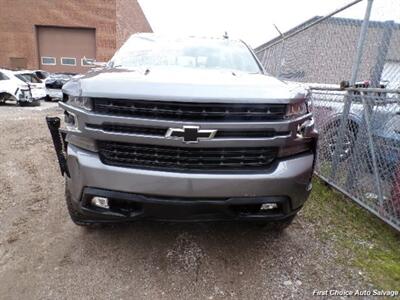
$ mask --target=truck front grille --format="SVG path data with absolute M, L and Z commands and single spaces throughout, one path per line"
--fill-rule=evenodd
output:
M 94 106 L 93 110 L 98 113 L 110 115 L 133 117 L 152 119 L 187 121 L 205 121 L 216 122 L 245 121 L 251 122 L 256 121 L 265 121 L 283 119 L 286 113 L 286 104 L 245 104 L 223 103 L 202 103 L 180 102 L 147 101 L 145 100 L 131 100 L 100 98 L 94 98 L 93 101 Z
M 206 170 L 206 172 L 235 170 L 242 171 L 265 169 L 271 165 L 277 156 L 277 149 L 269 147 L 247 148 L 192 148 L 148 145 L 103 141 L 98 141 L 98 146 L 100 158 L 104 164 L 125 167 L 163 170 L 170 171 L 199 171 Z
M 168 127 L 151 127 L 147 126 L 127 125 L 113 124 L 109 123 L 105 123 L 101 125 L 93 124 L 86 124 L 86 128 L 101 130 L 108 133 L 117 133 L 128 134 L 141 135 L 163 137 L 168 132 Z M 290 134 L 290 131 L 284 131 L 278 132 L 274 130 L 268 129 L 264 129 L 262 130 L 218 130 L 214 138 L 218 139 L 231 138 L 269 138 L 286 136 Z

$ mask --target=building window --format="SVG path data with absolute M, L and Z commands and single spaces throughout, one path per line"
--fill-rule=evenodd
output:
M 81 58 L 81 66 L 86 67 L 94 66 L 93 65 L 93 61 L 94 63 L 95 59 L 89 58 Z
M 56 65 L 56 58 L 54 57 L 41 57 L 41 61 L 42 65 Z
M 61 57 L 61 65 L 76 66 L 76 58 L 66 57 Z

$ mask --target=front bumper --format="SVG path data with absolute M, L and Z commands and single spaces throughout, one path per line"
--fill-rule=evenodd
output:
M 45 98 L 46 94 L 41 92 L 37 93 L 35 92 L 31 89 L 32 90 L 19 90 L 16 95 L 16 99 L 17 98 L 19 102 L 30 103 L 35 103 L 39 101 L 40 100 Z
M 67 186 L 72 197 L 73 204 L 78 211 L 92 220 L 102 221 L 123 220 L 131 220 L 140 218 L 180 220 L 178 219 L 203 220 L 232 219 L 270 219 L 282 219 L 298 211 L 306 200 L 310 192 L 310 182 L 313 169 L 314 153 L 307 153 L 279 161 L 269 170 L 262 173 L 240 174 L 207 174 L 166 172 L 150 170 L 116 167 L 103 164 L 96 153 L 84 150 L 68 143 L 67 156 L 67 164 L 70 175 Z M 90 206 L 90 199 L 94 196 L 103 196 L 122 200 L 140 208 L 136 211 L 132 211 L 127 214 L 104 210 Z M 252 206 L 270 202 L 278 204 L 279 209 L 271 213 L 245 213 L 233 207 L 241 204 Z M 244 207 L 245 212 L 250 207 Z
M 115 222 L 145 219 L 168 221 L 188 221 L 192 222 L 203 221 L 229 220 L 244 221 L 277 220 L 282 220 L 296 213 L 300 208 L 293 210 L 290 206 L 290 200 L 286 197 L 236 197 L 204 199 L 200 198 L 177 198 L 150 196 L 121 192 L 111 191 L 93 188 L 85 188 L 83 192 L 81 201 L 74 203 L 75 207 L 81 214 L 85 216 L 87 222 Z M 91 205 L 91 199 L 96 196 L 105 197 L 109 199 L 110 208 L 106 209 L 101 208 Z M 260 210 L 262 203 L 273 203 L 277 205 L 277 208 L 270 210 Z
M 44 99 L 46 96 L 47 95 L 45 89 L 41 88 L 32 88 L 31 90 L 32 98 L 35 100 Z

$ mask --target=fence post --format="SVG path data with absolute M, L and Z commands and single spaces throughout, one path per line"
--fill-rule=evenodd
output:
M 265 64 L 266 57 L 267 49 L 265 49 L 261 60 L 261 63 L 264 69 L 266 69 Z
M 366 97 L 369 97 L 365 95 L 362 95 L 363 111 L 364 113 L 363 118 L 366 125 L 366 130 L 368 141 L 369 148 L 373 167 L 373 171 L 375 179 L 375 182 L 377 190 L 380 207 L 382 207 L 383 201 L 383 196 L 379 173 L 378 169 L 377 160 L 374 142 L 373 143 L 372 129 L 370 120 L 371 110 L 371 106 L 370 101 L 367 101 Z
M 277 71 L 277 77 L 280 78 L 281 78 L 282 69 L 284 65 L 285 59 L 284 54 L 285 56 L 285 46 L 286 46 L 285 42 L 285 38 L 283 35 L 282 42 L 280 57 L 279 61 L 280 61 L 279 67 Z
M 389 50 L 393 31 L 395 25 L 394 21 L 386 21 L 383 26 L 384 26 L 381 41 L 379 45 L 378 53 L 375 65 L 372 71 L 371 78 L 371 87 L 380 87 L 380 83 L 383 69 L 385 64 L 386 57 Z
M 344 98 L 344 106 L 340 124 L 338 132 L 338 138 L 336 144 L 335 151 L 333 155 L 332 164 L 331 174 L 330 175 L 331 179 L 335 178 L 340 159 L 340 155 L 342 151 L 343 145 L 343 141 L 347 124 L 348 117 L 350 110 L 352 98 L 347 94 Z M 360 36 L 358 41 L 357 50 L 352 68 L 352 72 L 350 81 L 350 85 L 353 86 L 356 82 L 359 69 L 363 53 L 363 49 L 367 35 L 370 17 L 372 8 L 373 0 L 368 0 L 365 14 L 363 23 L 360 32 Z
M 376 88 L 380 88 L 380 82 L 388 51 L 390 46 L 394 25 L 394 21 L 388 21 L 383 24 L 382 37 L 378 45 L 378 52 L 374 66 L 371 70 L 370 78 L 371 82 L 370 87 Z M 365 96 L 362 96 L 363 107 L 364 111 L 360 128 L 361 128 L 365 125 L 366 130 L 372 130 L 368 127 L 370 123 L 367 123 L 366 114 L 371 115 L 374 109 L 375 101 L 371 95 L 365 102 Z M 350 163 L 348 174 L 345 185 L 348 190 L 354 183 L 356 176 L 357 160 L 353 159 Z M 355 137 L 356 143 L 354 149 L 354 155 L 357 156 L 365 146 L 363 142 L 366 134 L 359 129 Z M 378 168 L 376 167 L 377 161 L 375 161 L 376 155 L 371 155 L 375 180 L 379 186 L 377 190 L 380 202 L 383 203 L 383 199 L 379 177 Z M 368 135 L 367 138 L 371 149 L 371 144 L 373 148 L 372 139 Z

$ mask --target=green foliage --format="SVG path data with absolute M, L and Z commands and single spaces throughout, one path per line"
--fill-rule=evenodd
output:
M 308 221 L 314 224 L 321 240 L 332 240 L 336 242 L 338 252 L 343 254 L 342 258 L 338 258 L 339 262 L 348 263 L 362 270 L 375 287 L 387 290 L 398 290 L 400 286 L 400 234 L 389 226 L 367 211 L 359 206 L 349 199 L 325 185 L 321 180 L 315 179 L 313 183 L 313 191 L 303 210 L 303 214 Z M 350 262 L 346 254 L 350 252 L 353 254 Z

